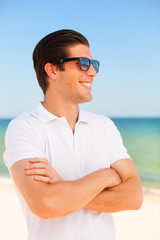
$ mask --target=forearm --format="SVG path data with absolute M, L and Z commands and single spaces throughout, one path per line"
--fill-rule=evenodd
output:
M 106 181 L 106 174 L 105 169 L 103 169 L 75 181 L 69 181 L 71 182 L 62 181 L 51 184 L 47 186 L 48 188 L 46 192 L 48 194 L 43 196 L 45 199 L 46 217 L 54 217 L 66 215 L 82 208 L 92 200 L 98 194 L 105 188 L 107 184 Z
M 37 206 L 36 199 L 34 199 L 35 206 L 34 204 L 33 212 L 37 215 L 43 218 L 47 218 L 63 216 L 71 213 L 83 208 L 101 192 L 107 187 L 115 185 L 115 175 L 112 179 L 111 171 L 116 171 L 109 169 L 101 169 L 82 178 L 77 180 L 68 182 L 64 181 L 55 182 L 51 184 L 46 184 L 45 189 L 38 193 L 37 199 L 41 198 L 41 204 Z
M 140 208 L 141 206 L 143 197 L 141 185 L 140 181 L 136 179 L 130 179 L 125 182 L 124 182 L 117 186 L 112 188 L 105 189 L 100 193 L 84 207 L 87 209 L 93 210 L 101 212 L 109 212 L 111 213 L 126 210 L 135 210 Z
M 42 218 L 47 218 L 63 216 L 83 208 L 97 196 L 101 192 L 107 187 L 112 187 L 117 185 L 121 183 L 121 179 L 115 170 L 109 168 L 101 169 L 86 176 L 80 179 L 73 181 L 63 181 L 55 170 L 49 163 L 47 160 L 42 158 L 43 159 L 24 159 L 14 164 L 11 169 L 12 176 L 17 187 L 22 195 L 26 201 L 31 211 L 36 215 Z

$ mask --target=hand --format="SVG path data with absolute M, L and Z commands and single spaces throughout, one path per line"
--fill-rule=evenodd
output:
M 55 170 L 50 164 L 47 159 L 43 158 L 34 158 L 29 160 L 30 164 L 25 167 L 25 171 L 28 176 L 30 176 L 34 175 L 33 179 L 36 181 L 44 182 L 47 183 L 51 183 L 61 181 L 63 181 L 56 171 Z
M 105 169 L 107 170 L 108 178 L 108 186 L 106 187 L 110 187 L 108 188 L 113 187 L 114 187 L 118 185 L 122 182 L 120 177 L 118 173 L 114 170 L 115 169 L 110 168 Z

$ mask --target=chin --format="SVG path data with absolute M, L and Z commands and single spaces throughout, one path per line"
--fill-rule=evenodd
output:
M 86 97 L 84 99 L 80 99 L 82 100 L 78 103 L 86 103 L 92 101 L 93 98 L 91 94 L 90 96 Z

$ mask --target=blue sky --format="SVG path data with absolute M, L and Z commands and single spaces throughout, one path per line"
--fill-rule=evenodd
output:
M 21 113 L 26 110 L 32 109 L 39 100 L 43 100 L 43 95 L 41 89 L 39 88 L 33 68 L 32 59 L 32 53 L 35 46 L 40 39 L 49 33 L 64 28 L 77 30 L 87 37 L 90 43 L 91 48 L 91 52 L 94 58 L 100 61 L 100 71 L 93 84 L 93 101 L 82 105 L 84 109 L 109 116 L 115 117 L 116 116 L 120 117 L 127 116 L 131 117 L 160 116 L 160 0 L 136 0 L 132 1 L 128 0 L 101 0 L 97 1 L 93 0 L 83 0 L 79 1 L 65 0 L 58 1 L 52 0 L 40 1 L 42 0 L 15 1 L 7 0 L 5 1 L 0 1 L 0 27 L 1 31 L 0 44 L 0 117 L 12 117 Z

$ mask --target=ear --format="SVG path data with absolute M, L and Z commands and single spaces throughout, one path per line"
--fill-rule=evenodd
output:
M 44 71 L 45 70 L 47 74 L 50 79 L 56 80 L 57 74 L 57 67 L 54 65 L 50 63 L 46 63 L 44 67 Z

